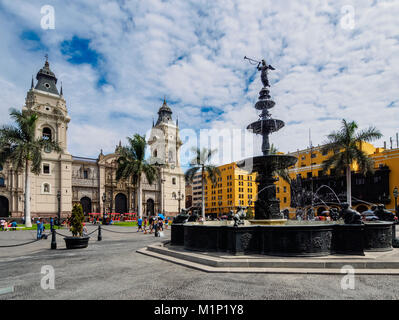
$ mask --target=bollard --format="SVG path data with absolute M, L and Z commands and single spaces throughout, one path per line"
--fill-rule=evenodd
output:
M 101 229 L 101 225 L 99 225 L 98 228 L 98 241 L 102 241 Z
M 57 249 L 56 236 L 55 229 L 53 229 L 52 232 L 51 248 L 53 250 Z

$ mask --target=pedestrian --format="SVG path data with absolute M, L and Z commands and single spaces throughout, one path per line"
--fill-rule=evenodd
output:
M 141 217 L 139 217 L 138 222 L 138 227 L 137 232 L 141 231 L 139 230 L 143 231 L 142 228 L 142 222 L 143 222 Z
M 153 222 L 154 226 L 155 233 L 155 237 L 159 237 L 159 228 L 157 219 L 155 218 Z
M 165 219 L 165 229 L 169 229 L 168 228 L 169 221 L 167 216 Z
M 154 220 L 153 216 L 150 216 L 149 221 L 149 225 L 150 233 L 151 235 L 153 230 L 154 224 Z
M 50 230 L 52 233 L 54 226 L 54 219 L 52 216 L 50 219 Z
M 38 240 L 43 238 L 42 237 L 43 226 L 42 222 L 38 219 L 36 222 L 37 230 L 37 238 Z
M 83 228 L 82 233 L 83 237 L 87 237 L 88 235 L 88 230 L 86 226 L 86 223 L 83 223 Z
M 143 228 L 144 234 L 147 234 L 147 224 L 148 222 L 147 217 L 145 217 L 143 225 Z

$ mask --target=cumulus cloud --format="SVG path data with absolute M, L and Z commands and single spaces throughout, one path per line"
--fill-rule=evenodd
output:
M 271 136 L 271 142 L 285 152 L 307 147 L 310 127 L 313 144 L 323 143 L 325 135 L 339 126 L 341 119 L 356 120 L 360 127 L 376 126 L 385 136 L 375 144 L 381 145 L 398 131 L 399 100 L 397 86 L 399 78 L 399 46 L 398 25 L 399 5 L 397 1 L 308 1 L 304 2 L 252 0 L 190 1 L 176 0 L 120 1 L 92 0 L 68 2 L 52 1 L 55 11 L 55 30 L 43 30 L 40 26 L 42 1 L 21 1 L 3 0 L 0 4 L 0 49 L 2 53 L 0 64 L 1 123 L 8 122 L 7 109 L 22 106 L 32 77 L 42 67 L 45 52 L 49 54 L 51 68 L 63 84 L 64 94 L 72 120 L 69 129 L 69 150 L 74 155 L 96 157 L 101 147 L 106 152 L 112 152 L 119 140 L 138 132 L 144 134 L 150 127 L 165 95 L 181 128 L 200 129 L 245 129 L 248 124 L 258 118 L 254 107 L 261 85 L 256 68 L 243 60 L 244 55 L 258 59 L 264 58 L 277 69 L 270 73 L 271 94 L 277 105 L 271 111 L 273 117 L 286 121 L 286 127 Z M 355 11 L 354 29 L 344 29 L 341 24 L 344 13 L 340 10 L 346 5 L 351 5 Z M 227 142 L 226 150 L 236 147 Z M 260 141 L 255 137 L 255 145 L 259 147 Z M 81 54 L 85 59 L 73 59 Z M 242 157 L 233 152 L 234 157 Z

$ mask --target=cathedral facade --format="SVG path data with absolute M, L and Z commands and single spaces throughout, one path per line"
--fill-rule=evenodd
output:
M 35 136 L 57 141 L 63 151 L 57 152 L 45 149 L 42 154 L 42 170 L 38 176 L 30 172 L 31 186 L 31 217 L 45 217 L 56 216 L 59 210 L 62 217 L 67 217 L 71 212 L 73 203 L 81 203 L 85 214 L 92 213 L 137 213 L 138 207 L 137 186 L 128 181 L 117 181 L 116 176 L 118 153 L 121 143 L 116 146 L 114 153 L 104 155 L 102 150 L 97 158 L 87 158 L 71 155 L 68 151 L 67 133 L 68 125 L 71 120 L 68 114 L 67 105 L 63 95 L 62 88 L 58 92 L 56 75 L 50 70 L 49 62 L 47 60 L 44 66 L 36 75 L 36 86 L 32 78 L 31 88 L 28 92 L 23 110 L 35 112 L 38 116 Z M 148 141 L 151 156 L 149 161 L 158 167 L 158 176 L 155 182 L 150 185 L 143 174 L 142 179 L 142 207 L 144 216 L 160 213 L 170 216 L 177 214 L 184 198 L 185 188 L 184 174 L 180 166 L 180 148 L 182 144 L 179 135 L 178 123 L 173 121 L 171 108 L 164 102 L 158 112 L 158 120 L 153 126 Z M 22 217 L 24 213 L 24 173 L 13 168 L 11 164 L 7 163 L 0 167 L 0 217 Z

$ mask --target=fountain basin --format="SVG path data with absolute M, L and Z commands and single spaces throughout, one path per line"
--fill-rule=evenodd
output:
M 387 251 L 392 250 L 392 223 L 388 222 L 369 223 L 362 225 L 347 225 L 334 223 L 293 225 L 247 225 L 235 227 L 230 224 L 221 224 L 213 223 L 209 225 L 205 223 L 188 223 L 176 225 L 172 225 L 172 245 L 182 245 L 187 250 L 207 252 L 226 252 L 237 255 L 254 254 L 259 254 L 275 256 L 290 256 L 297 257 L 324 256 L 332 254 L 364 255 L 364 251 Z
M 266 219 L 262 220 L 249 220 L 250 224 L 255 225 L 284 225 L 288 222 L 287 221 L 286 219 Z

